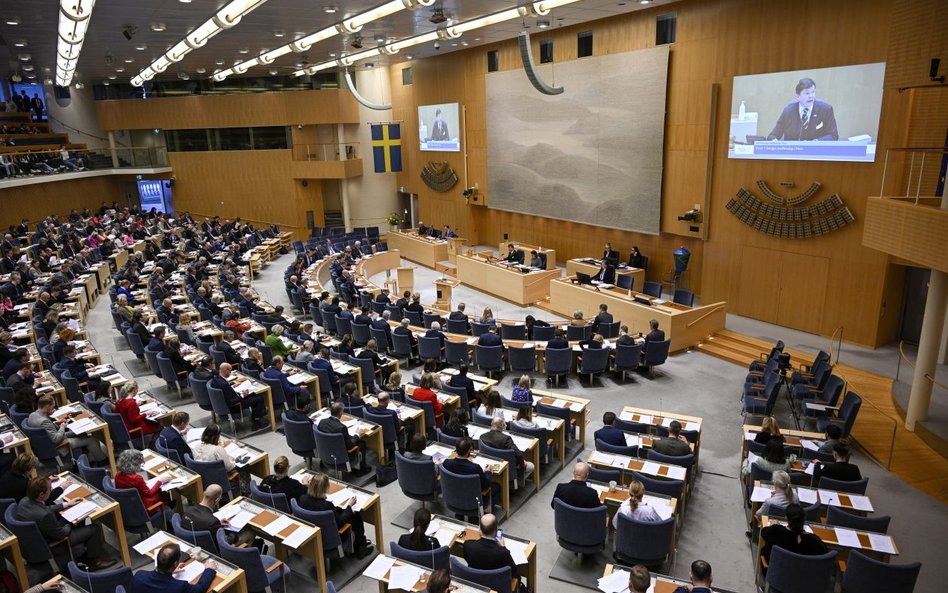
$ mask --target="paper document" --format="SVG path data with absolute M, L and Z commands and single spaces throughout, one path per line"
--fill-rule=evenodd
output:
M 837 540 L 840 546 L 857 548 L 861 548 L 862 546 L 860 542 L 856 530 L 837 527 L 835 529 Z
M 161 483 L 161 479 L 159 475 L 155 477 L 150 479 L 145 482 L 146 483 L 146 487 L 150 489 L 154 487 L 154 485 L 159 484 Z
M 296 522 L 290 517 L 286 515 L 280 515 L 279 517 L 263 527 L 263 530 L 270 535 L 276 535 Z
M 134 546 L 133 549 L 141 555 L 145 555 L 149 552 L 169 541 L 169 536 L 162 532 L 158 532 Z
M 96 426 L 96 423 L 90 418 L 86 418 L 67 424 L 67 429 L 77 435 L 81 435 L 85 433 Z
M 152 454 L 149 458 L 146 459 L 143 465 L 143 469 L 147 471 L 162 464 L 166 463 L 166 459 L 156 454 Z
M 850 494 L 849 498 L 853 508 L 862 511 L 870 512 L 875 511 L 868 497 L 860 495 Z
M 394 565 L 396 561 L 395 558 L 379 554 L 373 561 L 363 572 L 364 576 L 377 580 L 382 580 Z
M 190 427 L 185 436 L 187 442 L 197 442 L 201 440 L 204 431 L 204 427 Z
M 815 471 L 816 464 L 812 462 L 805 468 L 805 469 L 804 473 L 808 475 L 813 476 Z
M 895 554 L 896 552 L 892 538 L 886 534 L 868 533 L 868 535 L 872 549 L 879 552 L 890 554 Z
M 309 377 L 302 373 L 296 373 L 296 374 L 289 376 L 288 380 L 291 384 L 295 385 L 299 385 L 307 381 Z
M 598 588 L 605 593 L 621 593 L 628 590 L 630 572 L 623 570 L 616 570 L 608 576 L 601 577 L 598 581 Z
M 354 491 L 348 488 L 343 488 L 334 493 L 327 495 L 327 499 L 335 506 L 339 507 L 346 502 L 356 494 Z
M 391 568 L 389 578 L 389 589 L 400 589 L 406 591 L 412 591 L 416 583 L 417 583 L 424 571 L 414 566 L 403 565 L 405 566 L 395 566 Z
M 517 435 L 511 435 L 507 433 L 510 437 L 511 436 L 515 446 L 522 452 L 526 451 L 532 446 L 534 439 L 521 436 Z
M 193 561 L 186 564 L 183 569 L 174 572 L 172 577 L 176 580 L 188 582 L 193 580 L 203 573 L 205 568 L 203 563 L 195 561 Z
M 590 455 L 590 461 L 591 461 L 605 465 L 612 465 L 615 458 L 615 456 L 596 451 Z
M 662 466 L 659 463 L 647 461 L 643 463 L 641 471 L 644 473 L 652 475 L 658 475 L 660 470 Z
M 683 430 L 690 431 L 696 431 L 700 430 L 700 424 L 696 422 L 690 422 L 690 421 L 684 423 Z
M 82 484 L 78 483 L 73 483 L 68 486 L 64 488 L 63 492 L 60 498 L 64 498 L 69 496 L 73 492 L 83 486 Z
M 242 510 L 229 519 L 230 523 L 229 528 L 234 531 L 239 531 L 251 520 L 256 516 L 255 513 Z
M 641 443 L 641 439 L 638 435 L 632 434 L 626 434 L 625 436 L 626 446 L 639 446 Z
M 819 451 L 819 445 L 815 441 L 808 439 L 801 439 L 801 444 L 804 450 Z
M 316 532 L 313 528 L 300 525 L 282 541 L 283 544 L 294 549 L 296 549 L 313 534 Z
M 53 419 L 57 419 L 67 414 L 74 413 L 78 411 L 77 409 L 71 406 L 65 406 L 60 408 L 59 408 L 52 413 L 51 416 Z
M 806 488 L 797 488 L 797 494 L 801 502 L 807 505 L 812 505 L 818 501 L 818 494 L 817 490 Z
M 70 522 L 74 522 L 97 510 L 98 506 L 94 503 L 90 501 L 84 501 L 60 512 L 63 518 Z
M 687 472 L 686 468 L 679 466 L 669 465 L 665 477 L 677 480 L 683 480 L 686 478 Z
M 235 515 L 241 512 L 240 506 L 235 505 L 233 506 L 224 508 L 212 514 L 220 520 L 229 519 Z
M 840 506 L 841 504 L 839 497 L 837 492 L 823 489 L 819 489 L 818 492 L 821 503 L 822 504 L 830 506 Z
M 153 401 L 140 406 L 140 412 L 144 414 L 153 411 L 159 411 L 161 407 L 159 403 Z
M 510 539 L 505 539 L 505 545 L 510 552 L 514 562 L 518 565 L 522 565 L 527 564 L 526 549 L 528 544 Z
M 751 502 L 763 502 L 770 498 L 771 494 L 771 488 L 764 486 L 755 486 L 752 493 L 750 498 Z

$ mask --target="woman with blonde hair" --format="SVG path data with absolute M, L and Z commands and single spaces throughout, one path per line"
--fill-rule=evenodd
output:
M 120 414 L 128 431 L 132 437 L 154 434 L 161 431 L 161 425 L 149 419 L 146 415 L 141 413 L 136 399 L 139 389 L 137 382 L 129 379 L 118 391 L 117 401 L 114 406 L 115 411 Z M 140 435 L 135 434 L 140 432 Z
M 520 378 L 517 385 L 513 388 L 511 400 L 518 403 L 527 403 L 532 405 L 533 401 L 531 386 L 531 379 L 529 375 L 523 374 Z
M 480 319 L 480 323 L 488 324 L 493 327 L 496 323 L 495 319 L 494 319 L 492 311 L 490 307 L 485 307 L 483 311 L 482 315 Z
M 389 376 L 384 388 L 390 395 L 393 399 L 400 402 L 404 402 L 405 397 L 404 393 L 404 389 L 402 386 L 402 374 L 398 371 L 393 371 Z
M 264 370 L 264 359 L 261 351 L 254 347 L 250 347 L 247 352 L 248 358 L 243 361 L 241 370 L 258 378 L 260 373 Z
M 791 504 L 800 502 L 798 497 L 793 489 L 789 474 L 785 471 L 779 470 L 772 473 L 772 480 L 771 495 L 761 506 L 755 515 L 759 518 L 769 514 L 772 507 L 785 508 Z
M 783 437 L 778 422 L 774 416 L 768 416 L 763 419 L 761 431 L 755 435 L 754 441 L 760 444 L 765 444 L 772 439 L 779 439 L 782 443 Z
M 287 456 L 278 456 L 273 464 L 273 473 L 262 480 L 261 485 L 261 490 L 273 494 L 284 494 L 289 502 L 290 499 L 297 500 L 306 492 L 306 487 L 299 481 L 289 476 L 288 472 L 290 465 Z
M 617 528 L 618 524 L 618 516 L 622 514 L 637 521 L 644 522 L 657 522 L 662 520 L 655 509 L 642 499 L 645 492 L 645 486 L 639 480 L 633 480 L 628 487 L 629 498 L 623 502 L 613 519 L 613 526 Z

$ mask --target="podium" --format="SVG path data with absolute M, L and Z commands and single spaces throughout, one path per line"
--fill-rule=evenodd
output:
M 399 266 L 397 269 L 397 274 L 398 290 L 402 293 L 406 291 L 413 292 L 413 268 L 409 266 Z
M 452 290 L 461 283 L 456 279 L 445 277 L 441 277 L 434 281 L 436 289 L 436 299 L 434 305 L 435 308 L 443 309 L 449 311 L 451 310 Z
M 462 248 L 466 239 L 458 237 L 453 237 L 451 238 L 447 238 L 448 244 L 448 248 L 447 253 L 449 262 L 456 265 L 456 259 L 458 254 L 462 253 Z

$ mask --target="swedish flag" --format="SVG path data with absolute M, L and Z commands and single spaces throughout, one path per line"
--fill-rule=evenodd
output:
M 400 124 L 372 124 L 371 132 L 375 169 L 375 173 L 398 172 L 402 170 L 400 134 Z

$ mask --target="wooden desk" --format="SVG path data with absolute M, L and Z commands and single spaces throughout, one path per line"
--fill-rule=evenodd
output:
M 482 256 L 461 255 L 457 256 L 457 279 L 464 284 L 523 306 L 532 304 L 545 299 L 549 293 L 552 279 L 560 277 L 560 270 L 532 271 L 523 273 L 516 268 L 510 268 L 504 265 L 489 262 Z
M 26 570 L 26 565 L 23 559 L 17 537 L 4 526 L 0 524 L 0 555 L 9 562 L 16 572 L 16 577 L 22 590 L 26 590 L 30 585 Z
M 448 277 L 443 276 L 433 281 L 436 288 L 436 300 L 434 304 L 435 308 L 450 310 L 452 307 L 452 289 L 460 284 L 458 280 Z
M 246 575 L 242 569 L 224 560 L 210 551 L 201 548 L 197 548 L 191 543 L 165 531 L 160 531 L 135 546 L 136 551 L 151 558 L 163 547 L 168 544 L 178 544 L 183 552 L 188 551 L 193 556 L 184 564 L 187 566 L 195 562 L 203 563 L 208 559 L 214 560 L 218 566 L 216 574 L 208 591 L 216 593 L 247 593 Z M 189 582 L 194 585 L 201 579 L 200 574 Z
M 109 259 L 114 267 L 113 266 L 113 271 L 116 271 L 120 269 L 128 262 L 129 256 L 127 251 L 123 249 L 119 249 L 111 255 L 110 254 Z
M 414 422 L 416 431 L 427 437 L 423 410 L 419 408 L 390 399 L 388 406 L 389 408 L 397 411 L 399 419 L 403 424 L 407 420 L 411 420 Z M 376 406 L 378 401 L 375 396 L 370 395 L 363 398 L 363 401 L 370 406 Z
M 612 517 L 621 505 L 630 498 L 628 488 L 617 486 L 613 489 L 610 484 L 590 480 L 586 483 L 599 494 L 600 502 L 608 507 L 610 526 L 612 522 Z M 666 495 L 653 493 L 645 493 L 642 500 L 650 505 L 659 515 L 664 520 L 674 515 L 682 509 L 677 503 L 677 498 Z
M 57 487 L 62 479 L 67 479 L 72 484 L 79 486 L 62 496 L 67 501 L 81 498 L 86 502 L 94 503 L 98 507 L 86 515 L 76 520 L 73 524 L 81 524 L 86 518 L 96 522 L 101 522 L 108 526 L 114 533 L 117 539 L 118 549 L 125 566 L 132 566 L 125 531 L 123 519 L 118 502 L 112 499 L 77 475 L 67 471 L 58 474 L 60 479 L 53 482 L 52 487 Z M 115 471 L 113 463 L 113 476 Z
M 32 451 L 29 439 L 22 431 L 21 427 L 16 425 L 8 415 L 0 413 L 0 436 L 2 436 L 2 447 L 4 451 L 12 449 L 15 453 L 32 453 Z M 7 439 L 10 439 L 8 443 Z
M 501 506 L 504 511 L 504 517 L 510 517 L 510 507 L 509 492 L 510 488 L 509 481 L 509 469 L 507 461 L 479 453 L 472 460 L 486 470 L 490 470 L 492 481 L 500 485 L 501 497 Z M 440 465 L 445 459 L 457 457 L 453 448 L 437 442 L 432 442 L 423 451 L 426 455 L 431 455 L 436 465 Z
M 239 395 L 241 392 L 237 389 L 237 385 L 249 382 L 254 386 L 253 394 L 259 394 L 263 395 L 268 409 L 271 431 L 276 432 L 277 428 L 275 412 L 273 402 L 272 393 L 269 386 L 262 382 L 251 377 L 238 372 L 232 372 L 228 379 Z
M 350 431 L 350 436 L 362 439 L 366 443 L 366 447 L 376 452 L 380 463 L 384 464 L 386 462 L 387 454 L 383 439 L 383 432 L 381 426 L 375 423 L 360 418 L 354 417 L 344 413 L 341 418 L 341 422 L 348 423 L 348 427 Z M 318 427 L 319 422 L 330 416 L 330 412 L 329 408 L 323 408 L 309 414 L 314 424 Z M 356 435 L 359 429 L 365 429 L 366 432 L 360 436 Z
M 508 252 L 508 246 L 512 243 L 516 251 L 522 252 L 524 256 L 524 263 L 529 265 L 532 256 L 530 252 L 535 251 L 541 254 L 546 254 L 546 270 L 552 270 L 556 269 L 556 251 L 551 248 L 543 248 L 539 246 L 513 241 L 504 241 L 499 244 L 498 250 L 501 258 L 505 257 Z
M 357 499 L 353 507 L 353 511 L 359 512 L 364 522 L 374 526 L 376 547 L 380 550 L 384 550 L 383 523 L 381 508 L 381 500 L 378 494 L 358 487 L 348 483 L 330 478 L 330 483 L 328 493 L 328 500 L 338 507 L 337 503 L 344 502 L 353 496 Z M 291 476 L 305 485 L 309 483 L 310 479 L 319 472 L 303 468 Z
M 784 438 L 784 445 L 803 448 L 803 441 L 806 440 L 822 442 L 826 436 L 824 433 L 786 429 L 781 429 L 781 434 Z M 744 424 L 743 429 L 744 438 L 742 441 L 741 460 L 743 461 L 747 456 L 748 449 L 747 442 L 754 439 L 754 436 L 762 430 L 761 425 L 754 425 Z
M 624 406 L 618 417 L 620 420 L 647 424 L 652 427 L 652 434 L 657 434 L 657 427 L 662 426 L 667 428 L 672 421 L 679 421 L 682 431 L 693 431 L 697 433 L 697 437 L 694 446 L 696 458 L 700 449 L 701 437 L 701 431 L 703 419 L 700 417 L 672 412 L 648 409 L 632 406 Z
M 112 441 L 107 423 L 96 415 L 92 413 L 86 405 L 82 403 L 71 403 L 67 406 L 61 407 L 54 412 L 51 418 L 55 423 L 63 414 L 71 414 L 70 424 L 66 425 L 67 430 L 72 430 L 79 436 L 87 435 L 97 438 L 102 444 L 107 453 L 113 475 L 115 475 L 115 459 Z M 94 423 L 91 427 L 80 433 L 72 428 L 74 422 L 89 419 Z
M 144 458 L 143 470 L 152 478 L 165 474 L 170 474 L 174 480 L 184 480 L 184 482 L 170 490 L 172 497 L 178 500 L 179 506 L 181 496 L 186 498 L 193 504 L 199 504 L 203 497 L 204 488 L 201 476 L 185 467 L 149 449 L 144 449 L 142 453 Z
M 682 481 L 682 490 L 678 498 L 684 505 L 687 488 L 687 473 L 686 468 L 680 466 L 598 451 L 594 451 L 589 456 L 588 463 L 604 469 L 619 470 L 623 485 L 632 481 L 631 471 L 637 472 L 659 478 L 678 480 Z
M 409 592 L 418 593 L 426 591 L 427 583 L 432 571 L 428 568 L 383 554 L 379 554 L 364 572 L 364 576 L 377 581 L 379 593 L 385 593 L 390 590 L 405 590 L 389 586 L 391 569 L 396 567 L 410 569 L 417 575 L 415 583 L 408 588 Z M 494 592 L 486 587 L 452 577 L 451 582 L 455 589 L 456 593 L 508 593 L 506 592 Z M 381 577 L 374 576 L 376 566 L 381 567 Z
M 571 421 L 579 427 L 579 441 L 582 446 L 585 442 L 586 426 L 588 422 L 589 407 L 591 400 L 568 395 L 563 393 L 536 389 L 532 389 L 534 404 L 541 403 L 548 406 L 569 408 Z
M 251 513 L 252 517 L 246 524 L 259 536 L 274 542 L 276 550 L 274 555 L 286 565 L 287 557 L 287 548 L 293 547 L 284 543 L 289 536 L 299 529 L 307 529 L 308 533 L 295 549 L 296 553 L 313 561 L 316 569 L 317 579 L 322 592 L 327 593 L 325 561 L 323 553 L 323 545 L 321 532 L 319 528 L 307 522 L 278 510 L 244 497 L 239 497 L 222 507 L 222 510 L 237 507 L 243 512 Z M 294 523 L 275 534 L 268 533 L 265 529 L 268 525 L 282 516 L 290 517 Z
M 649 593 L 674 593 L 679 587 L 683 586 L 687 588 L 690 584 L 690 581 L 677 578 L 652 572 L 652 585 L 649 589 Z M 603 573 L 604 577 L 611 575 L 615 572 L 622 571 L 624 574 L 624 581 L 628 583 L 629 568 L 621 565 L 613 564 L 607 564 Z M 711 590 L 717 593 L 729 593 L 729 592 L 716 586 Z
M 650 319 L 656 319 L 667 338 L 671 340 L 670 352 L 678 352 L 694 346 L 704 338 L 725 327 L 726 302 L 722 302 L 691 308 L 668 301 L 650 306 L 637 303 L 630 298 L 627 290 L 615 288 L 599 289 L 595 286 L 573 284 L 567 277 L 550 281 L 550 309 L 565 316 L 571 316 L 574 311 L 580 310 L 590 319 L 598 312 L 600 304 L 606 303 L 615 320 L 630 327 L 630 333 L 647 333 Z M 632 295 L 647 298 L 654 302 L 653 298 L 633 291 Z
M 437 524 L 438 528 L 434 530 L 432 535 L 443 545 L 448 547 L 452 555 L 464 558 L 463 545 L 466 541 L 480 540 L 482 536 L 478 528 L 467 523 L 441 515 L 437 515 L 432 518 L 432 525 Z M 513 536 L 506 532 L 503 537 L 510 548 L 510 542 L 523 548 L 526 563 L 517 565 L 515 579 L 524 578 L 528 587 L 533 591 L 537 591 L 537 546 L 535 542 Z
M 551 445 L 557 449 L 561 467 L 565 467 L 565 442 L 566 423 L 563 419 L 534 414 L 533 419 L 539 427 L 544 429 L 551 435 L 547 438 L 552 442 Z M 516 420 L 518 411 L 503 407 L 500 411 L 508 425 L 508 426 Z M 510 431 L 515 434 L 519 434 L 514 431 Z
M 567 261 L 566 267 L 567 273 L 567 277 L 574 277 L 578 271 L 594 277 L 600 271 L 600 260 L 593 258 L 575 258 Z M 615 269 L 617 280 L 619 276 L 627 276 L 633 278 L 633 282 L 632 287 L 639 290 L 643 288 L 646 277 L 644 269 L 628 267 L 624 265 Z
M 444 240 L 437 240 L 426 237 L 421 237 L 415 232 L 397 231 L 388 233 L 385 238 L 390 248 L 399 250 L 402 257 L 433 269 L 436 263 L 448 260 L 448 242 Z M 403 291 L 406 288 L 399 286 Z
M 874 512 L 874 508 L 868 496 L 821 488 L 794 485 L 793 489 L 803 506 L 808 506 L 818 502 L 823 507 L 837 507 L 853 514 L 862 516 Z M 756 513 L 762 504 L 771 496 L 773 483 L 769 481 L 755 481 L 753 490 L 750 498 L 752 515 Z
M 539 442 L 536 438 L 525 435 L 513 433 L 509 431 L 504 431 L 505 434 L 513 439 L 514 443 L 521 452 L 526 460 L 531 461 L 534 465 L 534 471 L 531 477 L 534 482 L 536 492 L 540 490 L 540 473 L 541 467 L 539 453 Z M 469 424 L 467 428 L 471 438 L 476 446 L 479 448 L 479 437 L 491 430 L 489 427 L 485 427 L 473 424 Z
M 371 293 L 373 297 L 379 293 L 383 287 L 375 284 L 371 282 L 370 278 L 385 271 L 387 278 L 391 277 L 391 273 L 399 267 L 401 256 L 400 251 L 391 249 L 379 253 L 367 255 L 360 259 L 355 266 L 355 272 L 357 280 L 361 282 L 363 291 Z

